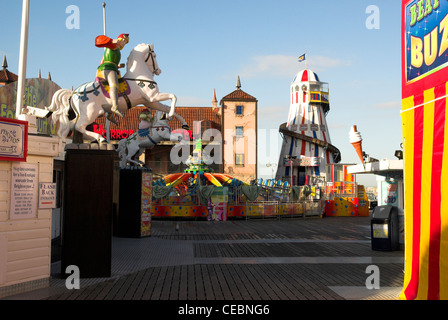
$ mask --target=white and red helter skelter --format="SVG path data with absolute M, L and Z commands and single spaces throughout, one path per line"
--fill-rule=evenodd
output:
M 287 122 L 280 125 L 279 131 L 283 136 L 283 141 L 276 176 L 276 180 L 282 180 L 287 181 L 295 185 L 303 185 L 308 183 L 307 179 L 311 177 L 326 177 L 326 169 L 329 164 L 339 163 L 341 159 L 339 150 L 331 144 L 330 134 L 326 119 L 326 116 L 330 109 L 329 96 L 329 88 L 328 83 L 321 82 L 317 74 L 308 68 L 299 72 L 295 77 L 290 86 L 290 107 Z

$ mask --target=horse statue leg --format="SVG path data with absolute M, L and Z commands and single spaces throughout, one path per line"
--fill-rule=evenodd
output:
M 83 135 L 83 137 L 89 140 L 91 140 L 91 142 L 106 143 L 106 139 L 99 134 L 88 130 L 86 129 L 87 125 L 85 124 L 77 124 L 79 123 L 75 124 L 75 130 L 79 132 Z
M 144 153 L 145 149 L 146 148 L 139 147 L 139 149 L 135 155 L 134 156 L 132 160 L 135 161 L 133 162 L 142 165 L 140 166 L 145 166 L 146 168 L 146 163 L 142 161 L 139 159 L 142 154 Z
M 158 101 L 155 101 L 151 102 L 147 102 L 143 104 L 149 109 L 152 109 L 161 111 L 166 113 L 169 115 L 170 108 L 163 104 Z M 182 123 L 182 128 L 186 130 L 189 130 L 189 127 L 187 123 L 183 117 L 178 114 L 174 112 L 173 116 Z
M 143 152 L 141 148 L 138 147 L 138 142 L 135 140 L 131 140 L 127 141 L 126 139 L 122 139 L 119 143 L 117 150 L 118 153 L 119 151 L 120 163 L 120 167 L 121 169 L 125 169 L 127 167 L 128 163 L 133 163 L 137 165 L 140 165 L 145 166 L 146 164 L 139 160 L 138 159 Z M 137 160 L 132 159 L 137 156 Z
M 175 108 L 177 100 L 177 98 L 174 94 L 168 93 L 159 93 L 161 92 L 157 93 L 155 97 L 152 97 L 151 102 L 158 102 L 162 101 L 171 100 L 171 105 L 168 111 L 163 111 L 167 113 L 169 118 L 171 118 L 174 116 L 175 112 Z M 163 107 L 167 108 L 166 106 Z
M 126 168 L 127 164 L 127 157 L 128 151 L 127 153 L 128 145 L 128 140 L 126 139 L 121 139 L 118 144 L 118 146 L 116 150 L 118 152 L 120 160 L 119 165 L 122 169 Z M 135 133 L 128 138 L 128 139 L 132 139 L 136 134 Z
M 86 127 L 96 119 L 104 114 L 104 111 L 101 106 L 98 108 L 96 108 L 97 104 L 94 102 L 86 106 L 83 106 L 85 113 L 81 113 L 78 117 L 74 127 L 74 129 L 82 134 L 85 139 L 91 140 L 91 142 L 105 143 L 106 139 L 100 134 L 87 130 Z M 79 102 L 81 100 L 78 100 L 78 104 L 77 106 L 78 110 L 80 109 Z
M 139 160 L 139 158 L 143 153 L 147 147 L 151 147 L 155 145 L 151 141 L 145 142 L 147 140 L 139 141 L 137 132 L 133 134 L 127 138 L 121 139 L 118 145 L 117 152 L 119 153 L 120 161 L 120 168 L 124 169 L 127 165 L 132 163 L 137 165 L 141 165 L 146 167 L 146 163 Z

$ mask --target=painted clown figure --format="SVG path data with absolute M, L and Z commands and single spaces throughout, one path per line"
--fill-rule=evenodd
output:
M 105 48 L 103 58 L 99 67 L 98 66 L 98 71 L 102 71 L 104 74 L 104 78 L 108 81 L 110 89 L 110 95 L 112 102 L 112 112 L 122 117 L 123 116 L 118 109 L 118 78 L 119 72 L 118 68 L 125 66 L 120 64 L 121 56 L 121 51 L 124 47 L 129 41 L 129 34 L 120 34 L 116 39 L 112 39 L 106 36 L 102 35 L 96 37 L 95 42 L 95 47 Z

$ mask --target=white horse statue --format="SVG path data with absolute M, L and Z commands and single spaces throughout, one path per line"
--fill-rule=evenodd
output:
M 147 149 L 153 147 L 163 140 L 178 141 L 182 139 L 181 134 L 172 134 L 171 129 L 168 124 L 168 119 L 165 112 L 157 111 L 153 120 L 151 114 L 143 112 L 140 116 L 141 121 L 139 125 L 138 131 L 126 138 L 120 140 L 118 145 L 117 152 L 119 153 L 120 161 L 120 168 L 124 169 L 129 164 L 133 163 L 133 164 L 145 166 L 145 163 L 139 160 L 140 155 Z
M 184 119 L 179 115 L 175 113 L 175 107 L 177 100 L 176 95 L 169 93 L 163 93 L 159 92 L 157 84 L 154 80 L 154 75 L 160 75 L 161 71 L 158 66 L 153 44 L 138 44 L 131 52 L 127 61 L 127 71 L 123 77 L 124 82 L 120 84 L 120 93 L 118 101 L 118 109 L 122 113 L 129 108 L 141 105 L 157 110 L 168 113 L 168 118 L 176 117 L 182 124 L 183 128 L 188 130 L 188 126 Z M 85 130 L 87 126 L 92 123 L 99 117 L 111 112 L 111 107 L 112 103 L 105 88 L 109 85 L 103 84 L 97 77 L 96 81 L 85 84 L 73 91 L 66 89 L 60 89 L 53 95 L 51 105 L 46 109 L 52 112 L 52 117 L 55 124 L 59 122 L 58 136 L 64 139 L 66 139 L 71 130 L 80 132 L 84 138 L 92 141 L 105 142 L 105 140 L 100 134 Z M 159 101 L 171 100 L 171 107 L 164 105 Z

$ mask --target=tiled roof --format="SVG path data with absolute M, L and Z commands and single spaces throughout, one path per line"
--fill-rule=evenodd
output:
M 9 83 L 14 82 L 18 80 L 18 76 L 5 68 L 4 68 L 0 70 L 0 82 L 5 83 Z
M 213 122 L 220 128 L 221 121 L 218 112 L 211 107 L 176 107 L 175 112 L 184 118 L 191 129 L 193 128 L 193 122 L 196 121 L 207 120 Z M 123 113 L 123 118 L 114 117 L 119 122 L 119 126 L 118 126 L 110 122 L 110 129 L 113 130 L 119 129 L 120 130 L 131 130 L 136 131 L 140 122 L 139 116 L 142 111 L 147 108 L 143 106 L 139 106 L 130 109 Z M 182 128 L 181 122 L 174 117 L 170 122 L 170 126 L 173 130 Z M 105 128 L 106 120 L 105 116 L 96 120 L 95 124 L 101 125 Z M 155 112 L 153 109 L 153 115 Z
M 240 89 L 238 89 L 236 90 L 222 98 L 221 102 L 222 101 L 252 101 L 257 102 L 257 99 L 254 97 L 248 94 L 242 90 Z
M 136 131 L 140 122 L 139 116 L 142 111 L 147 108 L 143 106 L 135 107 L 128 110 L 123 113 L 123 118 L 115 116 L 115 118 L 119 124 L 118 126 L 110 121 L 110 130 L 131 130 Z M 105 128 L 106 124 L 106 117 L 100 117 L 95 122 L 96 124 L 101 125 Z
M 221 123 L 221 119 L 217 111 L 216 111 L 211 107 L 176 107 L 176 113 L 183 117 L 187 123 L 190 127 L 190 130 L 193 126 L 193 122 L 196 121 L 209 120 L 207 121 L 213 122 L 220 127 Z M 182 124 L 176 119 L 174 117 L 170 124 L 173 129 L 177 129 L 182 127 Z

